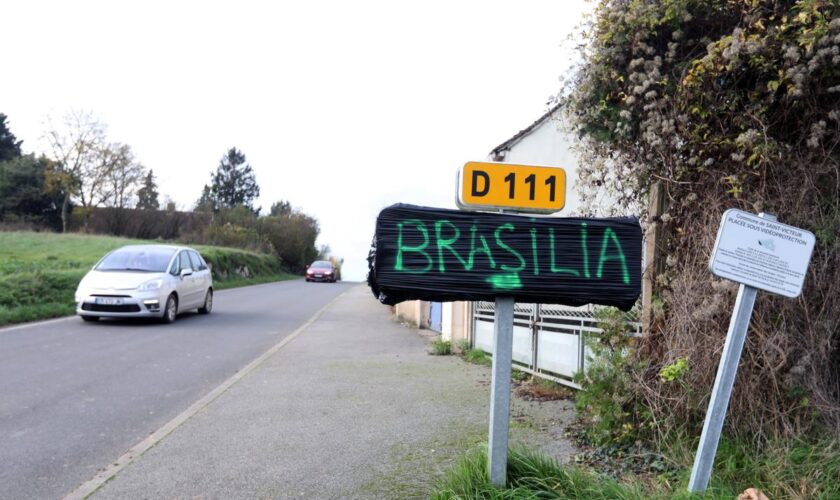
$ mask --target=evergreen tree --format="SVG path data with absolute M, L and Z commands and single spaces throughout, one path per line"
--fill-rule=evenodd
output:
M 157 210 L 160 208 L 158 188 L 154 178 L 153 171 L 150 169 L 145 177 L 143 185 L 137 192 L 138 200 L 136 207 L 137 209 L 146 210 Z
M 0 113 L 0 161 L 12 160 L 21 156 L 21 150 L 20 146 L 23 141 L 18 141 L 8 128 L 6 124 L 7 115 Z
M 260 190 L 251 167 L 246 161 L 245 155 L 235 148 L 231 148 L 223 157 L 213 177 L 209 193 L 215 210 L 223 208 L 230 208 L 242 205 L 255 212 L 260 210 L 253 207 L 254 200 L 259 196 Z
M 293 210 L 289 201 L 279 201 L 272 204 L 270 211 L 270 216 L 275 217 L 284 217 L 288 216 L 292 214 Z
M 202 191 L 202 194 L 199 199 L 196 203 L 194 207 L 194 211 L 199 212 L 209 212 L 216 211 L 217 209 L 216 203 L 213 197 L 210 186 L 205 184 Z

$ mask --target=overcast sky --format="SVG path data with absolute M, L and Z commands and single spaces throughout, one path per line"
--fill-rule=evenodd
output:
M 27 152 L 41 152 L 45 116 L 60 117 L 70 109 L 89 110 L 107 124 L 110 139 L 129 144 L 142 163 L 155 171 L 162 196 L 170 196 L 182 210 L 191 208 L 226 150 L 234 146 L 244 151 L 257 176 L 264 211 L 276 200 L 286 200 L 320 221 L 320 244 L 329 244 L 336 256 L 345 258 L 344 279 L 364 280 L 367 254 L 378 210 L 395 202 L 454 208 L 456 170 L 468 160 L 484 160 L 488 152 L 545 113 L 547 99 L 559 89 L 558 77 L 570 66 L 571 44 L 565 40 L 591 5 L 583 1 L 381 1 L 290 2 L 60 1 L 14 0 L 4 1 L 0 44 L 4 49 L 0 94 L 0 112 Z

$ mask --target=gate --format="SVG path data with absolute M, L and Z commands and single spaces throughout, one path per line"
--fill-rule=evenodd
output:
M 578 389 L 581 387 L 572 380 L 575 374 L 584 370 L 586 358 L 592 354 L 585 345 L 584 338 L 586 333 L 597 334 L 602 333 L 594 316 L 595 307 L 591 305 L 575 307 L 557 305 L 525 304 L 515 303 L 512 363 L 516 369 Z M 489 353 L 493 353 L 494 331 L 494 302 L 474 302 L 473 312 L 472 347 Z M 638 323 L 632 323 L 636 329 L 630 335 L 639 335 L 640 331 Z

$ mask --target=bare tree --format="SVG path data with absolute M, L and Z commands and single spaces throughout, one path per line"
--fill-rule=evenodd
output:
M 108 142 L 105 124 L 88 112 L 74 110 L 65 114 L 60 125 L 56 125 L 51 118 L 47 118 L 47 130 L 45 137 L 49 145 L 49 152 L 56 165 L 48 172 L 48 189 L 64 194 L 61 209 L 62 231 L 67 230 L 67 212 L 71 201 L 79 204 L 83 210 L 83 221 L 85 232 L 88 227 L 88 219 L 92 208 L 105 204 L 120 208 L 128 207 L 143 174 L 143 167 L 136 161 L 129 145 Z
M 63 116 L 61 124 L 57 125 L 51 117 L 47 117 L 45 138 L 49 146 L 49 155 L 55 163 L 48 173 L 47 186 L 51 191 L 63 193 L 60 213 L 63 233 L 67 228 L 67 212 L 72 199 L 78 200 L 84 208 L 92 206 L 91 197 L 101 198 L 98 192 L 104 184 L 104 176 L 99 171 L 101 166 L 99 159 L 102 149 L 106 142 L 105 125 L 88 112 L 73 110 Z
M 107 204 L 112 207 L 121 209 L 130 207 L 134 197 L 146 173 L 144 168 L 135 158 L 129 146 L 124 144 L 111 144 L 102 151 L 102 158 L 103 162 L 102 169 L 107 171 L 107 188 L 103 191 L 108 195 Z

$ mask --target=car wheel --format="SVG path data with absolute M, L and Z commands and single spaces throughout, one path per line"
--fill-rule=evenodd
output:
M 99 319 L 99 317 L 97 316 L 81 316 L 82 320 L 86 322 L 97 322 Z
M 167 299 L 164 311 L 162 318 L 162 322 L 167 324 L 172 323 L 176 320 L 177 316 L 178 308 L 178 302 L 177 297 L 172 293 Z
M 208 289 L 206 293 L 205 298 L 204 304 L 201 308 L 197 309 L 200 314 L 208 314 L 212 311 L 213 303 L 213 289 Z

